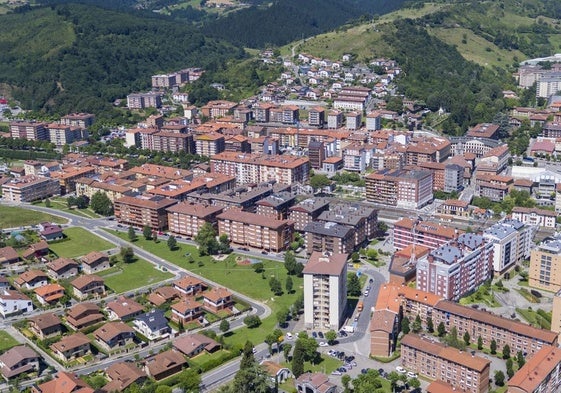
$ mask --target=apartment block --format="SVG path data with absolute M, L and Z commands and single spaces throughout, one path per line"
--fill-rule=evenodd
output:
M 288 219 L 289 208 L 293 206 L 296 200 L 296 195 L 290 192 L 281 192 L 272 194 L 256 202 L 255 205 L 257 206 L 256 213 L 262 215 L 268 216 L 277 219 L 281 220 Z
M 91 199 L 93 195 L 99 192 L 104 193 L 113 204 L 117 198 L 118 199 L 127 196 L 133 196 L 135 192 L 128 184 L 130 182 L 124 182 L 120 184 L 116 181 L 99 181 L 94 178 L 82 177 L 75 181 L 76 188 L 76 196 L 85 196 Z
M 232 243 L 275 252 L 279 252 L 285 250 L 289 246 L 293 239 L 294 231 L 294 223 L 289 220 L 278 220 L 257 214 L 242 211 L 238 209 L 231 208 L 217 216 L 218 222 L 218 231 L 219 235 L 226 234 Z
M 355 246 L 355 231 L 353 227 L 332 222 L 319 222 L 315 221 L 307 224 L 303 229 L 304 235 L 306 252 L 309 255 L 315 252 L 350 253 L 354 252 Z
M 485 123 L 480 123 L 473 127 L 468 130 L 466 136 L 471 137 L 477 138 L 498 139 L 499 135 L 499 126 L 495 124 Z
M 348 254 L 314 252 L 310 257 L 303 271 L 304 283 L 304 321 L 306 329 L 311 329 L 323 331 L 333 330 L 337 331 L 343 323 L 347 299 L 347 260 Z
M 417 260 L 416 273 L 416 283 L 419 290 L 433 293 L 446 299 L 458 300 L 467 293 L 476 289 L 492 276 L 493 256 L 493 244 L 486 241 L 482 236 L 470 233 L 460 235 L 457 240 L 444 245 L 432 251 L 427 256 Z
M 545 346 L 526 361 L 523 367 L 518 370 L 507 383 L 508 389 L 508 393 L 516 393 L 559 392 L 561 389 L 561 348 L 550 346 Z
M 459 391 L 475 393 L 487 393 L 489 389 L 490 361 L 484 358 L 467 353 L 440 343 L 436 338 L 419 336 L 414 334 L 407 334 L 401 340 L 401 362 L 402 366 L 432 380 L 438 380 L 446 382 Z
M 393 245 L 396 250 L 400 250 L 405 248 L 410 245 L 421 245 L 432 250 L 436 249 L 449 242 L 456 239 L 464 232 L 435 222 L 418 220 L 408 218 L 404 218 L 394 223 L 394 228 Z
M 475 181 L 475 196 L 482 197 L 486 197 L 494 201 L 499 202 L 503 200 L 505 196 L 509 193 L 514 184 L 514 179 L 509 176 L 503 176 L 484 173 L 477 173 Z
M 342 127 L 343 121 L 343 113 L 340 111 L 336 110 L 332 110 L 328 112 L 327 117 L 327 128 L 330 129 L 338 129 Z
M 178 82 L 176 79 L 176 74 L 160 74 L 158 75 L 152 75 L 151 79 L 152 83 L 152 87 L 157 89 L 162 88 L 169 89 L 174 86 L 178 84 Z
M 282 184 L 307 183 L 309 179 L 310 163 L 308 157 L 302 157 L 283 155 L 241 154 L 234 152 L 223 152 L 210 157 L 211 172 L 221 173 L 236 177 L 238 184 L 255 183 L 260 183 L 272 180 Z
M 421 170 L 414 170 L 410 171 L 385 169 L 366 176 L 366 197 L 367 201 L 380 204 L 408 208 L 419 209 L 432 201 L 433 197 L 433 180 L 431 171 Z
M 399 315 L 396 313 L 387 309 L 382 309 L 373 311 L 370 323 L 370 356 L 377 356 L 388 357 L 392 355 L 396 348 L 397 339 L 400 332 Z
M 289 219 L 295 223 L 295 229 L 299 231 L 303 231 L 307 224 L 317 219 L 321 213 L 329 209 L 329 200 L 325 198 L 308 198 L 289 208 Z
M 61 188 L 58 180 L 34 175 L 28 175 L 17 178 L 14 178 L 3 184 L 2 185 L 2 198 L 6 201 L 19 203 L 24 202 L 30 202 L 61 194 Z
M 115 217 L 119 223 L 140 228 L 147 226 L 154 230 L 162 231 L 168 227 L 168 217 L 166 209 L 179 202 L 174 199 L 166 198 L 161 196 L 143 195 L 139 195 L 134 197 L 130 196 L 126 196 L 116 200 L 114 206 Z
M 70 144 L 78 140 L 87 139 L 88 135 L 87 130 L 77 127 L 54 123 L 47 126 L 48 135 L 50 142 L 54 144 L 58 147 L 61 147 L 67 144 Z
M 445 138 L 413 138 L 407 145 L 405 155 L 407 165 L 417 165 L 423 162 L 438 162 L 440 163 L 446 160 L 451 154 L 451 144 L 449 140 Z
M 561 333 L 561 290 L 556 292 L 553 298 L 552 307 L 551 330 L 557 334 Z
M 325 108 L 321 107 L 312 107 L 314 108 L 310 108 L 308 116 L 308 122 L 309 126 L 322 128 L 326 122 L 326 112 Z
M 316 169 L 321 169 L 324 161 L 326 157 L 326 151 L 324 143 L 320 141 L 311 141 L 308 146 L 308 156 L 310 160 L 310 164 L 311 168 Z
M 369 112 L 366 116 L 366 127 L 367 131 L 376 131 L 381 129 L 381 113 L 377 111 Z
M 553 211 L 536 208 L 513 207 L 512 212 L 512 218 L 522 222 L 523 223 L 528 225 L 532 225 L 550 228 L 555 228 L 557 215 L 558 214 Z
M 355 232 L 355 246 L 360 246 L 377 235 L 377 216 L 378 210 L 374 208 L 356 203 L 349 204 L 345 203 L 339 203 L 330 205 L 330 209 L 323 212 L 317 217 L 317 221 L 325 223 L 331 222 L 352 227 Z
M 224 210 L 220 207 L 214 206 L 208 206 L 184 202 L 172 206 L 167 209 L 169 231 L 174 234 L 192 237 L 196 236 L 201 227 L 206 223 L 209 223 L 217 227 L 217 216 Z
M 223 135 L 216 133 L 208 133 L 208 134 L 195 135 L 195 140 L 196 150 L 197 154 L 204 156 L 212 156 L 219 153 L 223 152 L 225 149 L 225 140 Z
M 213 119 L 226 116 L 232 113 L 232 112 L 238 105 L 237 103 L 229 101 L 223 100 L 213 100 L 215 101 L 210 101 L 205 105 L 201 109 L 202 115 L 207 117 Z
M 94 123 L 95 119 L 95 115 L 87 113 L 74 113 L 63 116 L 59 123 L 69 126 L 78 127 L 86 129 Z
M 537 288 L 557 292 L 561 290 L 561 239 L 556 238 L 545 240 L 531 251 L 529 273 L 529 286 Z M 553 329 L 553 320 L 552 327 Z
M 48 125 L 45 123 L 33 121 L 16 121 L 10 123 L 10 133 L 12 138 L 16 139 L 39 140 L 49 140 L 49 134 L 46 127 Z
M 162 104 L 162 94 L 157 92 L 148 92 L 146 93 L 135 93 L 127 95 L 127 105 L 129 109 L 161 108 Z
M 493 270 L 499 274 L 513 267 L 516 263 L 521 262 L 530 256 L 530 249 L 532 237 L 532 229 L 519 221 L 515 220 L 504 220 L 486 229 L 483 234 L 483 237 L 493 244 Z

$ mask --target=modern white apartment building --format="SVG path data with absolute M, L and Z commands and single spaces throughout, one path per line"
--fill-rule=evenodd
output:
M 483 232 L 483 237 L 493 244 L 493 268 L 494 272 L 499 274 L 512 267 L 518 262 L 522 261 L 530 256 L 530 249 L 532 234 L 532 228 L 524 224 L 517 220 L 505 220 L 495 224 Z
M 338 330 L 342 323 L 347 301 L 347 260 L 348 254 L 325 253 L 313 252 L 310 257 L 303 271 L 304 281 L 304 320 L 306 328 L 323 331 L 334 330 Z

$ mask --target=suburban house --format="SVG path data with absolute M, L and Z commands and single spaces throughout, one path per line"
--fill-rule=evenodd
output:
M 182 336 L 176 339 L 173 343 L 174 348 L 191 358 L 191 357 L 195 356 L 204 351 L 208 353 L 211 353 L 217 350 L 221 347 L 219 343 L 212 339 L 202 334 L 195 333 Z
M 186 323 L 197 319 L 203 315 L 202 304 L 192 298 L 186 298 L 177 303 L 176 303 L 171 306 L 172 313 L 171 317 L 172 321 L 179 323 Z
M 94 393 L 94 390 L 87 383 L 82 380 L 75 374 L 62 371 L 59 371 L 52 380 L 36 385 L 31 388 L 31 393 Z
M 58 284 L 49 284 L 39 287 L 34 290 L 37 300 L 44 306 L 52 305 L 57 302 L 64 297 L 64 287 Z
M 62 229 L 59 225 L 50 223 L 49 222 L 45 222 L 38 225 L 39 233 L 41 238 L 46 241 L 58 240 L 63 239 L 64 235 Z
M 103 279 L 95 275 L 84 275 L 74 279 L 71 283 L 75 296 L 81 300 L 91 296 L 105 295 L 105 287 Z
M 183 355 L 179 352 L 172 349 L 167 351 L 159 353 L 146 361 L 145 368 L 146 373 L 156 380 L 160 380 L 181 372 L 184 367 L 189 366 Z
M 26 346 L 21 345 L 12 348 L 0 355 L 0 372 L 5 380 L 8 380 L 18 376 L 21 374 L 39 370 L 39 356 L 33 350 Z
M 107 254 L 100 252 L 94 251 L 89 253 L 81 258 L 82 266 L 82 271 L 86 274 L 93 274 L 100 271 L 108 269 L 110 266 L 109 258 Z
M 135 336 L 134 329 L 122 322 L 109 322 L 96 330 L 95 330 L 93 334 L 97 342 L 104 348 L 110 351 L 115 349 L 118 347 L 123 347 L 134 343 Z
M 299 376 L 295 382 L 296 389 L 298 393 L 337 393 L 337 387 L 334 383 L 330 382 L 326 374 L 320 373 L 312 373 L 308 372 Z
M 63 337 L 61 340 L 51 345 L 50 348 L 55 356 L 65 362 L 68 362 L 73 359 L 79 358 L 88 354 L 91 352 L 90 347 L 90 339 L 82 333 L 76 333 L 71 335 Z
M 48 276 L 55 280 L 66 279 L 76 276 L 78 273 L 78 263 L 70 258 L 59 258 L 54 260 L 46 265 L 47 271 Z
M 17 252 L 13 247 L 8 246 L 6 247 L 0 248 L 0 265 L 2 265 L 16 263 L 19 261 L 19 256 Z
M 53 313 L 45 313 L 29 318 L 28 323 L 28 327 L 30 331 L 42 340 L 62 334 L 62 324 L 58 316 Z
M 142 306 L 132 299 L 122 296 L 113 301 L 107 303 L 105 310 L 108 314 L 108 318 L 111 320 L 119 320 L 126 321 L 132 319 L 140 314 L 144 311 Z
M 200 279 L 187 275 L 173 282 L 172 286 L 183 294 L 193 296 L 207 288 L 206 285 Z
M 168 320 L 165 318 L 164 311 L 158 309 L 154 309 L 146 313 L 138 315 L 133 322 L 133 327 L 141 334 L 150 340 L 157 340 L 169 336 L 171 329 L 168 324 Z
M 74 330 L 78 330 L 97 324 L 104 320 L 104 315 L 101 313 L 98 305 L 93 303 L 79 303 L 69 309 L 66 317 L 66 321 L 69 326 Z
M 162 286 L 154 290 L 147 296 L 147 300 L 155 306 L 159 306 L 167 302 L 170 303 L 175 300 L 179 299 L 181 292 L 175 288 L 171 286 Z
M 284 382 L 289 378 L 293 377 L 291 370 L 286 367 L 284 367 L 277 363 L 270 361 L 265 361 L 261 363 L 262 368 L 266 371 L 270 378 L 272 384 L 276 384 L 276 383 L 280 384 Z
M 17 291 L 5 289 L 0 294 L 0 314 L 5 318 L 9 316 L 32 311 L 33 307 L 31 299 L 25 295 Z
M 116 391 L 121 392 L 128 388 L 133 383 L 141 384 L 147 377 L 146 373 L 131 362 L 123 362 L 110 365 L 105 372 L 106 376 L 109 381 L 103 388 L 103 391 L 108 392 L 112 392 Z
M 39 258 L 44 256 L 48 254 L 49 250 L 49 248 L 48 244 L 45 240 L 41 240 L 40 242 L 30 245 L 27 250 L 25 250 L 22 254 L 22 258 L 25 259 Z
M 14 281 L 14 285 L 18 288 L 27 290 L 31 290 L 47 285 L 48 281 L 48 277 L 46 273 L 36 269 L 24 272 Z
M 214 288 L 209 291 L 206 291 L 203 295 L 204 303 L 204 307 L 210 310 L 211 312 L 215 312 L 226 309 L 231 309 L 233 306 L 233 298 L 232 294 L 228 289 L 224 288 Z

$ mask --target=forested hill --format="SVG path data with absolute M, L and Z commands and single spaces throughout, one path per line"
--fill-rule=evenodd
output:
M 400 8 L 405 0 L 277 0 L 268 7 L 254 7 L 231 13 L 224 17 L 209 22 L 202 28 L 207 35 L 227 40 L 234 43 L 254 48 L 283 45 L 291 41 L 319 34 L 336 28 L 353 19 L 357 19 L 363 16 L 376 14 L 381 15 Z
M 150 75 L 193 66 L 212 68 L 230 58 L 241 57 L 245 55 L 241 49 L 205 36 L 194 27 L 157 17 L 146 17 L 98 8 L 89 5 L 64 4 L 38 8 L 19 13 L 0 16 L 0 94 L 4 92 L 20 101 L 24 108 L 43 109 L 50 112 L 67 113 L 74 111 L 87 111 L 97 113 L 110 109 L 112 100 L 123 97 L 132 91 L 145 89 L 150 86 Z

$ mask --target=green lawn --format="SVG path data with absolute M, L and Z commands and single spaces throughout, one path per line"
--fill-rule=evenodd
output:
M 64 218 L 41 212 L 34 211 L 29 209 L 0 205 L 0 228 L 9 228 L 32 225 L 38 224 L 42 222 L 66 223 L 68 221 Z
M 114 248 L 113 244 L 108 242 L 80 227 L 73 227 L 63 230 L 67 238 L 59 243 L 54 243 L 49 245 L 50 250 L 56 253 L 60 257 L 65 257 L 72 258 L 84 255 L 92 251 L 102 251 Z
M 180 244 L 176 250 L 170 251 L 165 242 L 158 242 L 148 241 L 141 237 L 133 244 L 139 247 L 185 269 L 193 272 L 252 298 L 267 304 L 272 309 L 272 315 L 264 320 L 261 326 L 255 329 L 244 328 L 233 331 L 225 340 L 229 344 L 242 346 L 248 339 L 255 344 L 263 342 L 265 337 L 277 327 L 275 313 L 284 307 L 289 308 L 295 301 L 298 295 L 303 289 L 303 278 L 293 277 L 293 283 L 294 293 L 274 296 L 270 289 L 268 282 L 270 277 L 275 277 L 281 281 L 283 288 L 287 275 L 284 265 L 278 262 L 267 260 L 262 260 L 265 270 L 263 279 L 261 273 L 255 273 L 250 266 L 241 266 L 236 263 L 236 254 L 229 255 L 224 261 L 216 261 L 210 256 L 199 257 L 197 248 L 189 245 Z M 125 240 L 129 240 L 127 233 L 114 231 L 105 229 L 110 233 L 114 234 Z M 185 256 L 188 252 L 190 256 Z
M 476 303 L 484 304 L 490 307 L 499 307 L 500 305 L 495 298 L 493 293 L 488 286 L 483 285 L 477 289 L 474 293 L 466 297 L 461 298 L 459 302 L 460 304 L 464 305 Z
M 4 330 L 0 330 L 0 352 L 3 352 L 19 344 L 20 343 L 16 340 L 6 332 Z
M 57 210 L 73 214 L 80 217 L 89 218 L 97 218 L 102 217 L 89 208 L 83 209 L 78 209 L 74 208 L 72 209 L 68 208 L 67 201 L 65 198 L 58 197 L 60 198 L 53 197 L 55 198 L 50 198 L 50 209 Z M 34 205 L 46 207 L 44 202 L 38 202 Z
M 540 328 L 543 328 L 549 330 L 551 329 L 551 312 L 546 314 L 546 316 L 538 314 L 536 311 L 529 309 L 516 308 L 516 312 L 520 314 L 530 325 Z
M 98 275 L 104 278 L 105 285 L 111 289 L 116 293 L 122 293 L 134 289 L 158 283 L 174 276 L 170 273 L 161 271 L 156 269 L 154 265 L 142 259 L 137 258 L 135 262 L 129 264 L 121 263 L 105 271 L 98 273 Z

